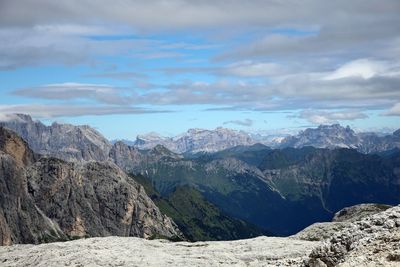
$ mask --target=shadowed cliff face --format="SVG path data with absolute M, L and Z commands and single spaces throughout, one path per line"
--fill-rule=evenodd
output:
M 25 142 L 12 132 L 0 127 L 0 245 L 9 245 L 15 243 L 35 243 L 67 238 L 62 231 L 38 209 L 27 190 L 28 186 L 28 182 L 25 173 L 25 168 L 34 162 L 36 157 L 28 147 Z
M 0 245 L 7 245 L 18 243 L 37 243 L 91 236 L 107 236 L 111 235 L 148 237 L 157 236 L 173 237 L 181 235 L 172 220 L 162 214 L 146 194 L 143 188 L 131 179 L 115 165 L 110 163 L 97 163 L 93 162 L 82 164 L 68 163 L 61 160 L 50 158 L 43 158 L 36 160 L 37 156 L 31 151 L 24 141 L 11 131 L 0 127 Z

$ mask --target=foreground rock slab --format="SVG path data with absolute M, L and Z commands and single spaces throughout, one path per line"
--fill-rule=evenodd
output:
M 37 267 L 46 266 L 162 266 L 282 266 L 300 266 L 311 250 L 321 243 L 272 237 L 260 237 L 252 239 L 235 241 L 201 242 L 192 243 L 184 242 L 173 243 L 165 240 L 148 240 L 131 237 L 104 237 L 102 238 L 92 238 L 73 241 L 36 245 L 17 245 L 6 247 L 0 247 L 0 266 L 33 266 Z
M 354 222 L 335 234 L 321 246 L 313 250 L 308 261 L 306 262 L 306 266 L 315 267 L 322 267 L 326 266 L 330 267 L 337 266 L 347 267 L 354 266 L 400 266 L 400 205 L 388 209 L 384 211 L 364 218 Z

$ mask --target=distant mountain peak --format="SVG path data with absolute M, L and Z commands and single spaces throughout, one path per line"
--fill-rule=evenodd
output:
M 400 129 L 391 135 L 381 136 L 375 133 L 357 133 L 348 126 L 344 127 L 339 124 L 333 124 L 331 125 L 321 125 L 316 128 L 310 128 L 300 131 L 298 135 L 286 137 L 281 143 L 280 147 L 293 147 L 298 148 L 306 146 L 311 146 L 319 148 L 350 148 L 359 150 L 360 152 L 367 153 L 377 152 L 394 149 L 400 147 Z
M 135 146 L 140 149 L 149 149 L 153 148 L 157 145 L 161 145 L 176 153 L 186 153 L 209 152 L 214 152 L 239 145 L 251 145 L 256 142 L 245 132 L 233 130 L 221 127 L 219 127 L 213 130 L 196 128 L 188 129 L 187 132 L 171 138 L 167 137 L 163 137 L 157 134 L 147 135 L 138 137 L 135 143 Z

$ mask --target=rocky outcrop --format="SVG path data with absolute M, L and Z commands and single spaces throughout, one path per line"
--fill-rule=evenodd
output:
M 335 235 L 338 232 L 346 228 L 346 227 L 350 227 L 352 222 L 358 221 L 364 218 L 384 211 L 392 206 L 388 205 L 368 203 L 369 204 L 361 204 L 348 207 L 336 212 L 331 222 L 325 222 L 315 223 L 307 227 L 298 233 L 290 237 L 292 238 L 311 241 L 320 241 L 328 239 Z
M 400 262 L 400 206 L 396 206 L 379 213 L 366 217 L 361 220 L 353 222 L 342 230 L 338 232 L 321 246 L 314 249 L 311 253 L 308 260 L 305 262 L 306 266 L 393 266 L 399 266 Z
M 145 192 L 142 186 L 137 184 L 115 165 L 111 163 L 102 163 L 92 162 L 79 165 L 72 163 L 67 163 L 57 159 L 46 158 L 40 160 L 27 169 L 28 189 L 38 207 L 50 218 L 59 225 L 62 231 L 70 237 L 103 236 L 115 235 L 120 236 L 137 236 L 147 238 L 157 235 L 168 237 L 178 236 L 178 232 L 170 219 L 161 213 Z
M 42 158 L 36 161 L 37 156 L 31 151 L 24 141 L 14 133 L 4 128 L 0 128 L 0 245 L 8 245 L 18 243 L 38 243 L 84 237 L 117 235 L 122 236 L 136 236 L 148 238 L 155 236 L 163 236 L 169 238 L 181 235 L 172 220 L 160 212 L 141 186 L 131 179 L 118 167 L 112 163 L 106 163 L 90 162 L 82 164 L 67 162 L 53 158 Z
M 336 213 L 335 214 L 332 220 L 334 222 L 352 222 L 360 220 L 370 215 L 372 215 L 386 210 L 392 207 L 393 206 L 381 204 L 366 203 L 368 204 L 362 204 L 356 205 L 349 207 L 344 208 Z

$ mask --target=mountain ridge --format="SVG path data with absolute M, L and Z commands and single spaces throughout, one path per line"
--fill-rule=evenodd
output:
M 60 124 L 55 122 L 48 127 L 39 121 L 35 121 L 27 114 L 11 114 L 7 120 L 0 121 L 0 125 L 4 126 L 18 133 L 23 139 L 27 141 L 35 152 L 42 154 L 46 154 L 67 160 L 105 161 L 110 159 L 110 152 L 115 144 L 122 142 L 139 150 L 150 150 L 158 145 L 162 145 L 172 152 L 180 154 L 214 153 L 238 146 L 250 146 L 260 143 L 275 148 L 293 147 L 298 148 L 309 146 L 332 149 L 339 148 L 353 148 L 363 153 L 378 153 L 388 150 L 400 148 L 400 128 L 391 134 L 384 135 L 368 132 L 357 133 L 348 126 L 344 127 L 338 124 L 328 125 L 321 125 L 316 128 L 308 128 L 295 135 L 274 139 L 275 141 L 263 141 L 262 137 L 252 138 L 253 134 L 235 130 L 219 127 L 213 130 L 195 128 L 189 129 L 186 133 L 172 137 L 164 137 L 156 133 L 151 133 L 147 135 L 139 135 L 135 141 L 123 140 L 109 141 L 96 130 L 87 125 L 76 126 L 69 124 Z

